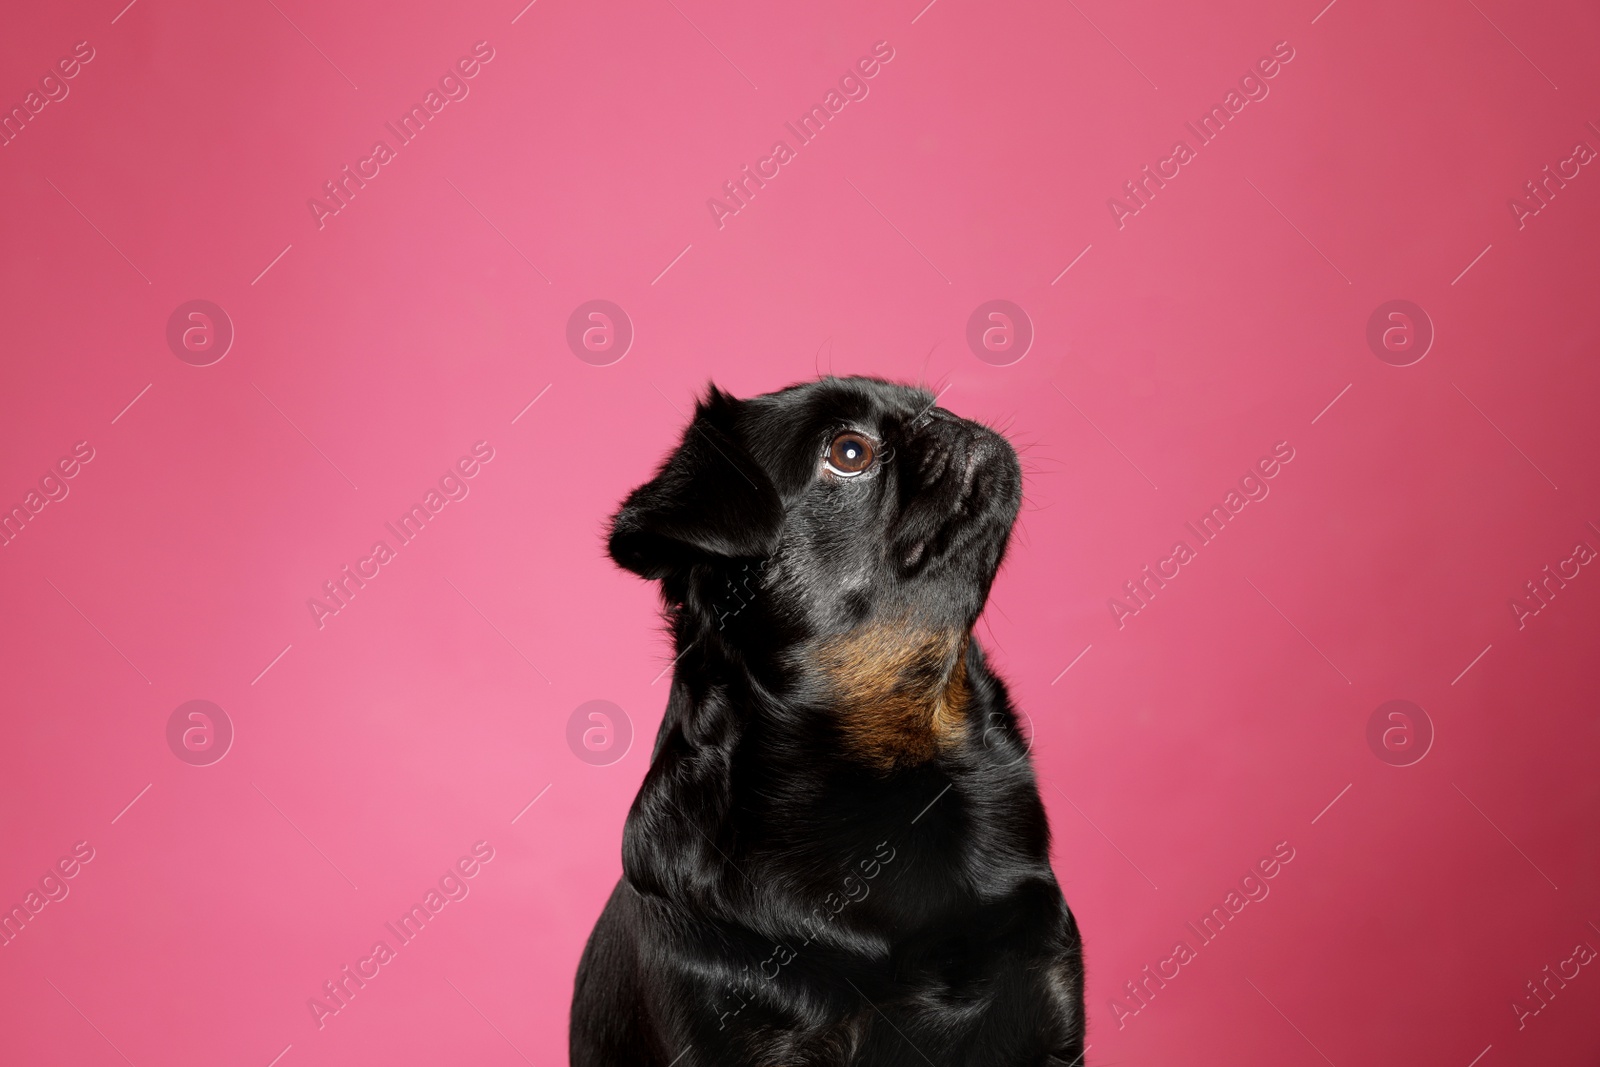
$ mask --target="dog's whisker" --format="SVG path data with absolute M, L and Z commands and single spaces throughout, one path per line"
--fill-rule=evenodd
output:
M 814 369 L 818 380 L 832 376 L 832 350 L 833 336 L 829 335 L 818 347 L 814 356 Z M 825 376 L 821 371 L 819 361 L 824 347 L 828 353 L 828 372 Z
M 953 383 L 949 383 L 939 390 L 930 403 L 911 421 L 910 426 L 913 430 L 921 428 L 931 416 L 932 410 L 937 407 L 938 402 Z
M 942 342 L 942 338 L 935 341 L 925 355 L 923 364 L 918 376 L 917 382 L 918 388 L 927 389 L 925 384 L 928 368 L 931 362 L 931 358 L 934 353 Z

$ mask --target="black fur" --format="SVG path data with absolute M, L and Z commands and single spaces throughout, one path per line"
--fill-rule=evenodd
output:
M 866 378 L 826 379 L 742 401 L 711 388 L 679 445 L 652 480 L 632 493 L 612 521 L 610 552 L 620 565 L 660 583 L 678 655 L 665 717 L 624 831 L 623 874 L 590 938 L 576 977 L 569 1046 L 574 1067 L 799 1067 L 803 1065 L 1078 1065 L 1083 1053 L 1082 969 L 1078 932 L 1049 865 L 1049 827 L 1008 694 L 971 638 L 1022 500 L 1018 459 L 1002 436 L 939 408 L 926 391 Z M 878 451 L 865 473 L 842 478 L 823 462 L 830 443 L 844 430 L 863 434 Z

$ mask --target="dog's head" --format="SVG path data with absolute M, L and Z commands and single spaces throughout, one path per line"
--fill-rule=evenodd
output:
M 931 631 L 970 630 L 984 604 L 1020 505 L 1022 480 L 1015 452 L 1000 434 L 941 408 L 927 391 L 869 378 L 828 378 L 741 401 L 711 387 L 677 448 L 651 481 L 635 490 L 612 520 L 609 548 L 615 561 L 641 576 L 661 580 L 668 603 L 698 611 L 722 632 L 750 605 L 752 617 L 784 628 L 793 642 L 886 627 Z

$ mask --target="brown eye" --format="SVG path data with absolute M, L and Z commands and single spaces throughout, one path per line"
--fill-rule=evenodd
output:
M 874 457 L 874 451 L 870 443 L 861 435 L 853 433 L 843 433 L 836 437 L 830 445 L 827 457 L 828 464 L 836 473 L 848 476 L 852 476 L 862 473 L 871 463 Z

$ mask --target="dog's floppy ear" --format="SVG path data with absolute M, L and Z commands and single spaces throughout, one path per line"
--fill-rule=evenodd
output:
M 705 399 L 697 404 L 695 415 L 676 451 L 668 458 L 651 481 L 633 490 L 612 520 L 608 552 L 619 565 L 648 579 L 661 579 L 682 567 L 719 558 L 756 558 L 768 556 L 776 546 L 784 515 L 782 501 L 768 476 L 740 442 L 735 422 L 742 402 L 711 386 Z

